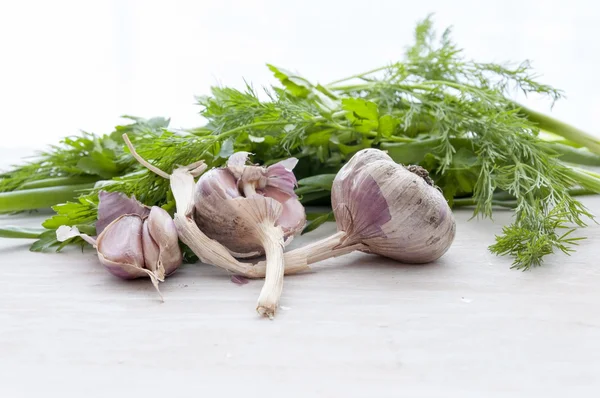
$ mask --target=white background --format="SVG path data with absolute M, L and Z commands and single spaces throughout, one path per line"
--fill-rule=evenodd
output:
M 470 57 L 483 61 L 519 61 L 530 58 L 543 81 L 563 89 L 569 97 L 555 105 L 553 115 L 596 134 L 600 134 L 597 119 L 600 113 L 600 9 L 594 0 L 548 1 L 355 1 L 242 1 L 148 1 L 126 0 L 100 1 L 31 1 L 2 1 L 0 7 L 0 70 L 1 154 L 5 159 L 25 148 L 38 148 L 81 130 L 105 133 L 118 123 L 122 114 L 172 117 L 172 127 L 190 127 L 202 124 L 193 96 L 208 93 L 209 87 L 216 84 L 241 86 L 244 78 L 259 86 L 274 82 L 264 63 L 270 63 L 299 72 L 307 78 L 325 83 L 333 79 L 370 69 L 400 58 L 405 47 L 411 43 L 415 23 L 433 11 L 437 27 L 454 25 L 455 39 Z M 530 100 L 525 102 L 540 110 L 549 111 L 549 103 Z

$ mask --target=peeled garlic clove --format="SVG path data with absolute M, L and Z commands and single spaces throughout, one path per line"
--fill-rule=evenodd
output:
M 144 253 L 144 257 L 145 267 L 154 273 L 159 280 L 161 280 L 170 275 L 181 265 L 183 258 L 178 242 L 178 236 L 175 224 L 168 212 L 161 208 L 155 206 L 152 207 L 149 215 L 144 221 L 142 229 L 142 242 Z
M 108 225 L 119 217 L 126 214 L 136 214 L 142 217 L 146 216 L 150 213 L 150 209 L 139 202 L 134 197 L 130 198 L 123 194 L 118 192 L 112 192 L 100 191 L 98 195 L 99 199 L 98 210 L 98 218 L 96 224 L 96 232 L 98 236 Z

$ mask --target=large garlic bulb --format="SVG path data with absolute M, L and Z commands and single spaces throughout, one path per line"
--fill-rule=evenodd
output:
M 334 179 L 331 195 L 338 231 L 331 236 L 297 249 L 285 253 L 286 273 L 301 272 L 305 270 L 303 266 L 356 251 L 372 253 L 391 258 L 401 262 L 418 264 L 435 261 L 448 250 L 455 237 L 455 222 L 452 212 L 442 194 L 434 185 L 426 170 L 418 166 L 405 167 L 394 162 L 385 152 L 375 149 L 366 149 L 358 152 L 343 166 Z
M 428 263 L 436 260 L 446 252 L 454 240 L 456 227 L 454 217 L 443 195 L 433 184 L 426 171 L 418 166 L 405 167 L 396 163 L 385 152 L 375 149 L 366 149 L 357 153 L 339 172 L 334 180 L 331 197 L 338 230 L 345 232 L 348 243 L 361 243 L 374 253 L 407 263 Z

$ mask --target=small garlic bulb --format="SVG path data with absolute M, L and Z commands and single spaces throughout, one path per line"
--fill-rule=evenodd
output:
M 294 190 L 296 180 L 292 170 L 298 161 L 293 158 L 284 160 L 266 168 L 261 166 L 247 165 L 249 152 L 237 152 L 230 157 L 225 168 L 212 169 L 201 176 L 196 185 L 195 198 L 195 221 L 203 232 L 211 238 L 216 240 L 229 249 L 234 256 L 239 258 L 254 257 L 264 254 L 264 249 L 261 243 L 251 236 L 256 225 L 243 214 L 236 214 L 245 204 L 254 205 L 265 198 L 270 198 L 267 202 L 274 218 L 273 223 L 281 227 L 284 234 L 285 244 L 289 243 L 293 237 L 302 231 L 306 221 L 304 208 L 298 200 Z M 245 198 L 255 198 L 255 202 L 246 202 Z
M 165 210 L 159 207 L 148 208 L 135 200 L 118 193 L 99 192 L 100 201 L 96 226 L 98 235 L 96 239 L 80 232 L 76 227 L 61 226 L 57 231 L 57 240 L 64 241 L 78 235 L 96 248 L 100 263 L 104 265 L 110 273 L 123 279 L 134 279 L 142 277 L 150 277 L 153 284 L 159 293 L 158 284 L 174 272 L 182 263 L 182 253 L 179 246 L 177 232 L 173 220 Z
M 331 197 L 338 230 L 346 233 L 347 244 L 361 243 L 374 253 L 407 263 L 428 263 L 436 260 L 446 252 L 454 240 L 456 227 L 454 218 L 445 198 L 435 186 L 425 170 L 417 166 L 405 167 L 396 163 L 385 152 L 375 149 L 366 149 L 357 153 L 339 172 L 334 180 Z

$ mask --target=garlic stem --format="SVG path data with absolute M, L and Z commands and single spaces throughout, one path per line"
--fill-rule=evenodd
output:
M 138 154 L 129 138 L 127 134 L 123 134 L 122 137 L 127 146 L 130 151 L 132 156 L 142 165 L 151 171 L 160 176 L 166 179 L 170 179 L 170 175 L 155 166 L 151 164 Z
M 264 316 L 267 316 L 272 319 L 278 307 L 283 287 L 284 268 L 283 251 L 283 232 L 280 227 L 276 227 L 267 223 L 261 223 L 257 229 L 257 235 L 261 243 L 265 250 L 266 260 L 265 282 L 258 298 L 257 309 L 258 313 Z
M 346 235 L 344 232 L 337 232 L 336 234 L 313 243 L 284 253 L 285 275 L 290 275 L 312 270 L 309 266 L 311 264 L 351 253 L 355 251 L 369 252 L 368 247 L 360 243 L 346 246 L 342 245 L 337 247 Z M 252 267 L 253 274 L 257 277 L 263 277 L 266 273 L 266 265 L 263 260 Z
M 347 236 L 345 232 L 341 231 L 321 240 L 288 252 L 284 254 L 285 262 L 285 266 L 286 274 L 291 273 L 295 273 L 296 268 L 301 265 L 303 260 L 305 265 L 297 272 L 304 270 L 311 264 L 347 254 L 356 251 L 368 252 L 368 247 L 361 243 L 349 245 L 344 245 L 343 240 Z
M 315 242 L 303 247 L 295 250 L 301 251 L 306 254 L 307 258 L 307 263 L 312 263 L 320 261 L 324 259 L 329 258 L 328 255 L 336 246 L 340 245 L 341 241 L 346 235 L 346 233 L 342 231 L 338 231 L 338 232 L 330 236 L 319 241 Z
M 244 183 L 242 189 L 243 187 L 243 192 L 245 197 L 251 197 L 251 196 L 256 194 L 256 192 L 254 184 L 248 183 Z
M 193 220 L 179 213 L 175 213 L 174 220 L 181 241 L 189 247 L 199 258 L 202 262 L 220 267 L 236 274 L 251 278 L 259 278 L 264 276 L 264 272 L 259 269 L 257 274 L 255 267 L 252 264 L 242 263 L 237 260 L 228 252 L 226 248 L 208 237 L 201 231 Z

